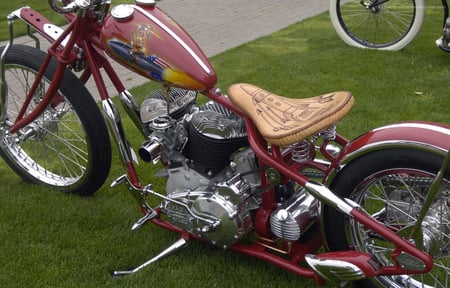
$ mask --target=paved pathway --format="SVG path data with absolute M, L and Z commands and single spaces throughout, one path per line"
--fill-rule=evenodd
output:
M 156 4 L 186 29 L 202 48 L 207 56 L 211 56 L 255 39 L 272 33 L 299 21 L 318 14 L 327 10 L 329 3 L 325 0 L 282 0 L 278 1 L 270 0 L 164 0 Z M 125 85 L 129 89 L 144 83 L 149 80 L 121 67 L 119 71 Z M 86 84 L 93 95 L 98 96 L 91 80 Z M 108 89 L 112 95 L 117 94 L 112 87 L 111 83 L 107 82 Z M 30 39 L 22 37 L 15 43 L 26 43 Z M 46 41 L 42 41 L 42 47 L 44 50 Z M 112 0 L 113 5 L 119 2 Z

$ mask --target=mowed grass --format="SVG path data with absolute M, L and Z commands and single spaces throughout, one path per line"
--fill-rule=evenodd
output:
M 7 16 L 13 11 L 21 7 L 28 6 L 37 11 L 42 15 L 48 19 L 53 23 L 57 25 L 63 25 L 67 23 L 63 15 L 58 14 L 53 11 L 50 7 L 47 0 L 17 0 L 11 1 L 3 0 L 0 5 L 0 40 L 8 39 L 9 35 Z M 14 32 L 18 34 L 25 34 L 26 30 L 25 25 L 14 25 Z M 111 1 L 115 4 L 122 3 L 134 3 L 133 0 L 115 0 Z
M 315 281 L 301 278 L 265 262 L 232 252 L 195 242 L 135 275 L 119 278 L 111 278 L 109 272 L 114 269 L 130 268 L 147 260 L 177 239 L 177 235 L 148 225 L 135 232 L 130 231 L 131 225 L 142 215 L 125 187 L 109 188 L 109 183 L 125 172 L 114 149 L 114 161 L 108 181 L 94 196 L 85 198 L 57 193 L 45 188 L 24 183 L 4 163 L 0 161 L 0 287 L 297 287 L 315 287 Z M 355 49 L 345 45 L 334 32 L 327 13 L 305 20 L 273 34 L 225 52 L 211 59 L 219 78 L 218 86 L 226 90 L 232 83 L 247 82 L 259 85 L 277 94 L 292 97 L 307 97 L 338 90 L 352 90 L 356 99 L 355 107 L 338 126 L 338 132 L 350 138 L 378 126 L 398 121 L 423 120 L 450 123 L 448 112 L 450 101 L 447 81 L 450 77 L 450 55 L 439 50 L 434 44 L 441 31 L 441 10 L 429 8 L 422 32 L 413 43 L 400 52 L 385 52 Z M 156 190 L 163 191 L 165 183 L 153 180 L 152 175 L 158 169 L 142 162 L 138 168 L 144 184 L 152 182 Z M 143 140 L 127 118 L 123 116 L 130 141 L 137 150 Z M 148 84 L 131 90 L 141 99 L 154 89 L 156 85 Z M 435 8 L 440 3 L 435 0 L 426 3 Z M 5 10 L 4 2 L 0 10 Z

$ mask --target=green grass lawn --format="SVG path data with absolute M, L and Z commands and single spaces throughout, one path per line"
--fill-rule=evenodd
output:
M 7 18 L 8 14 L 17 9 L 21 7 L 28 6 L 32 8 L 40 13 L 52 22 L 58 25 L 62 25 L 67 23 L 65 19 L 62 15 L 55 13 L 50 7 L 47 0 L 19 0 L 9 1 L 3 0 L 0 6 L 0 40 L 8 39 L 9 35 L 8 27 L 7 22 Z M 14 25 L 15 33 L 21 34 L 25 34 L 25 25 Z M 134 0 L 113 0 L 112 2 L 114 5 L 120 3 L 134 3 Z
M 128 268 L 147 260 L 177 239 L 176 235 L 149 225 L 132 233 L 129 227 L 142 215 L 125 187 L 109 188 L 109 183 L 124 172 L 115 151 L 113 166 L 108 181 L 93 197 L 85 198 L 61 194 L 44 188 L 23 183 L 4 163 L 0 162 L 0 287 L 236 287 L 314 287 L 316 282 L 301 278 L 264 262 L 232 252 L 193 242 L 188 247 L 132 276 L 114 279 L 109 276 L 110 270 Z M 356 100 L 355 108 L 338 126 L 338 132 L 350 138 L 377 126 L 404 120 L 425 120 L 449 123 L 448 110 L 450 102 L 448 85 L 445 81 L 450 79 L 450 55 L 439 50 L 433 43 L 440 36 L 441 10 L 429 8 L 422 32 L 413 43 L 400 52 L 385 52 L 356 49 L 346 46 L 335 33 L 326 13 L 298 23 L 271 35 L 259 39 L 211 58 L 219 77 L 219 86 L 224 89 L 234 82 L 250 82 L 288 97 L 307 97 L 337 90 L 348 90 L 354 93 Z M 47 3 L 43 0 L 4 2 L 0 8 L 1 12 L 23 3 Z M 138 169 L 143 173 L 143 182 L 150 181 L 153 170 L 148 164 L 141 164 Z M 130 141 L 137 149 L 142 141 L 138 131 L 129 130 Z M 138 96 L 146 95 L 155 86 L 149 84 L 131 90 Z M 132 128 L 130 120 L 124 119 L 127 130 Z M 441 2 L 434 0 L 426 3 L 435 7 Z M 155 188 L 160 191 L 163 185 L 157 182 Z
M 42 14 L 47 18 L 52 20 L 52 22 L 60 24 L 65 24 L 63 16 L 53 12 L 48 4 L 47 0 L 16 0 L 14 1 L 2 1 L 0 8 L 0 40 L 8 39 L 6 38 L 9 37 L 8 31 L 7 20 L 6 18 L 9 13 L 21 7 L 25 6 L 29 6 Z M 15 25 L 15 32 L 20 33 L 24 33 L 25 29 L 25 25 Z

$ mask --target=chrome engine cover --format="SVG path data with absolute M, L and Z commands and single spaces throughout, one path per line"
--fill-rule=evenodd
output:
M 225 248 L 232 245 L 253 228 L 250 210 L 258 208 L 261 202 L 259 193 L 251 192 L 260 184 L 259 173 L 254 174 L 249 173 L 242 177 L 241 172 L 256 170 L 256 166 L 253 153 L 249 148 L 236 154 L 233 162 L 216 177 L 210 178 L 203 173 L 197 171 L 186 164 L 179 167 L 166 169 L 168 176 L 166 187 L 167 197 L 161 204 L 162 211 L 170 218 L 171 223 L 182 229 L 202 237 L 217 246 Z
M 201 175 L 196 173 L 194 170 L 183 168 L 170 172 L 169 179 L 184 179 L 189 178 L 191 181 L 184 182 L 181 186 L 189 184 L 196 188 L 195 190 L 188 188 L 176 189 L 168 194 L 168 200 L 163 201 L 162 206 L 163 212 L 168 215 L 172 223 L 178 227 L 207 239 L 211 243 L 220 247 L 226 248 L 236 242 L 252 228 L 252 223 L 248 207 L 250 186 L 248 182 L 237 174 L 232 177 L 217 183 L 214 181 L 208 181 Z M 194 181 L 204 187 L 200 187 L 193 185 Z M 172 181 L 168 187 L 174 184 Z

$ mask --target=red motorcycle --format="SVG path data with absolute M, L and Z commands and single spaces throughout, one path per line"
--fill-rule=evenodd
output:
M 250 84 L 234 84 L 225 95 L 216 86 L 216 73 L 204 53 L 181 27 L 150 0 L 137 0 L 134 5 L 119 4 L 111 9 L 109 0 L 78 0 L 66 1 L 48 0 L 51 7 L 66 17 L 70 24 L 63 30 L 29 7 L 20 8 L 8 16 L 11 38 L 1 51 L 0 154 L 13 170 L 28 181 L 47 185 L 63 192 L 90 196 L 105 182 L 111 163 L 110 134 L 116 142 L 126 173 L 113 182 L 112 187 L 124 182 L 144 214 L 132 228 L 137 229 L 148 222 L 179 234 L 179 240 L 155 257 L 131 270 L 113 272 L 114 277 L 134 273 L 195 239 L 252 256 L 274 264 L 303 277 L 314 278 L 320 285 L 327 281 L 338 285 L 353 282 L 360 287 L 449 287 L 450 270 L 450 127 L 442 124 L 419 122 L 398 123 L 374 129 L 350 141 L 336 132 L 335 124 L 349 112 L 353 104 L 352 93 L 340 91 L 309 98 L 293 99 L 280 96 Z M 164 169 L 153 176 L 166 178 L 166 192 L 155 191 L 151 184 L 142 184 L 134 166 L 138 158 L 126 137 L 119 112 L 107 92 L 103 79 L 105 74 L 112 80 L 125 110 L 143 136 L 142 145 L 138 150 L 139 158 L 151 164 L 162 163 Z M 140 104 L 124 86 L 109 61 L 108 56 L 130 69 L 161 84 L 161 89 L 152 93 Z M 13 44 L 13 23 L 19 19 L 52 43 L 46 54 L 36 47 Z M 83 84 L 92 76 L 100 94 L 101 109 Z M 198 92 L 212 100 L 202 105 L 195 103 Z M 151 206 L 149 200 L 158 200 L 158 206 Z

